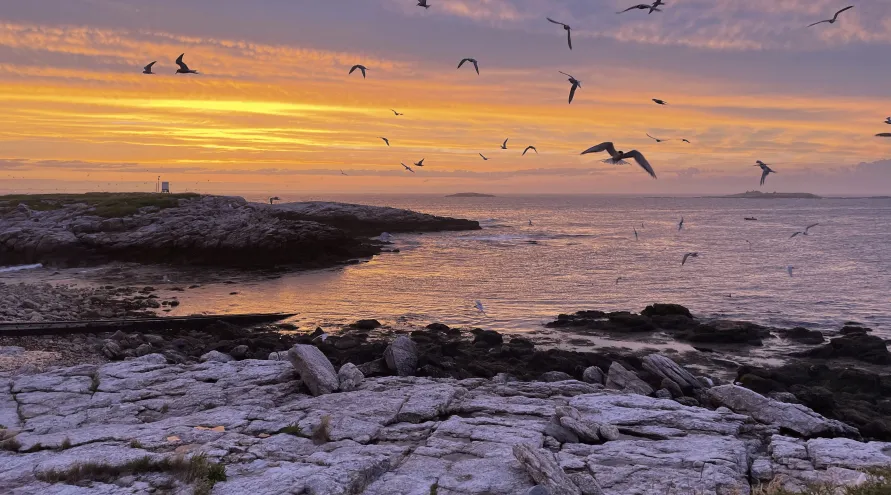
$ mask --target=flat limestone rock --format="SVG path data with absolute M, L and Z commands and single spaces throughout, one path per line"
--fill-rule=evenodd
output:
M 651 387 L 634 373 L 627 370 L 617 362 L 613 361 L 609 369 L 606 381 L 606 388 L 644 395 L 651 395 L 655 390 Z
M 552 495 L 582 495 L 581 491 L 569 478 L 559 466 L 551 452 L 547 450 L 535 448 L 527 444 L 518 444 L 513 447 L 513 453 L 517 460 L 522 464 L 533 480 L 548 491 Z
M 300 375 L 301 379 L 313 395 L 327 394 L 336 391 L 339 386 L 338 376 L 333 366 L 327 358 L 317 347 L 311 345 L 295 344 L 288 352 L 289 361 Z
M 666 380 L 669 380 L 682 389 L 690 390 L 694 390 L 702 388 L 700 382 L 688 371 L 670 359 L 660 354 L 651 354 L 642 359 L 642 365 L 644 369 Z

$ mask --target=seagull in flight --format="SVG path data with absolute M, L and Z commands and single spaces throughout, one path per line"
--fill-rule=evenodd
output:
M 426 158 L 422 159 L 418 162 L 414 163 L 414 165 L 418 167 L 422 167 L 424 166 L 423 163 L 425 159 Z
M 548 17 L 546 19 L 550 22 L 556 24 L 561 25 L 567 34 L 567 38 L 569 49 L 572 50 L 571 31 L 571 27 L 566 24 L 552 19 Z
M 659 99 L 652 99 L 652 101 L 659 105 L 667 105 L 667 102 L 663 100 Z
M 366 71 L 368 70 L 364 65 L 358 64 L 353 66 L 352 67 L 349 72 L 349 74 L 352 74 L 355 70 L 359 69 L 361 72 L 364 80 L 366 77 Z
M 680 139 L 684 142 L 685 142 L 689 144 L 691 143 L 688 139 L 684 138 Z
M 836 12 L 832 19 L 825 20 L 819 21 L 809 25 L 808 28 L 822 23 L 826 23 L 833 24 L 837 21 L 838 17 L 841 13 L 853 8 L 855 6 L 851 5 L 840 10 Z
M 616 278 L 615 285 L 618 285 L 619 281 L 623 280 L 623 277 L 620 276 Z
M 341 169 L 340 171 L 341 175 L 348 176 L 348 174 L 347 174 Z
M 509 139 L 509 137 L 507 140 L 506 138 L 501 146 L 501 149 L 508 149 L 507 147 L 507 143 Z
M 647 133 L 645 134 L 650 138 L 654 140 L 658 143 L 665 142 L 663 141 L 667 141 L 670 139 L 660 139 L 652 136 Z
M 793 266 L 789 265 L 786 268 L 787 272 L 791 278 L 792 276 L 793 278 L 793 270 L 796 268 Z
M 385 142 L 388 147 L 390 146 L 389 140 L 385 137 L 380 137 L 380 139 L 381 139 Z
M 639 241 L 638 231 L 637 233 L 636 228 L 634 228 L 634 232 L 635 240 L 638 241 Z
M 876 137 L 891 137 L 891 133 L 878 133 L 880 134 L 876 134 Z
M 596 153 L 606 151 L 610 154 L 611 158 L 604 160 L 603 163 L 620 164 L 624 164 L 628 163 L 624 159 L 628 158 L 636 161 L 638 165 L 646 171 L 649 175 L 655 179 L 656 175 L 652 167 L 643 155 L 643 154 L 636 150 L 632 150 L 628 152 L 617 151 L 612 142 L 605 142 L 591 147 L 581 153 L 582 155 L 592 153 Z
M 536 154 L 538 154 L 537 149 L 535 148 L 536 147 L 531 145 L 526 147 L 522 155 L 525 156 L 525 155 L 530 149 L 534 151 L 535 151 Z
M 479 154 L 485 162 L 486 161 L 489 159 L 486 157 L 481 153 L 479 153 Z
M 465 62 L 469 62 L 473 64 L 474 67 L 477 74 L 479 75 L 479 69 L 477 60 L 473 58 L 463 58 L 459 63 L 457 68 L 460 69 Z
M 152 66 L 158 61 L 153 61 L 144 67 L 143 74 L 154 74 L 152 71 Z
M 401 116 L 405 114 L 401 113 L 400 113 L 393 109 L 391 109 L 395 116 Z
M 628 8 L 624 10 L 616 13 L 619 14 L 624 13 L 635 9 L 640 10 L 650 10 L 650 14 L 653 11 L 657 11 L 661 12 L 661 9 L 657 8 L 655 2 L 653 5 L 647 4 L 639 4 Z
M 404 167 L 404 168 L 410 172 L 414 173 L 414 170 L 412 169 L 408 166 L 403 163 L 400 164 Z
M 581 86 L 581 82 L 569 74 L 561 71 L 557 72 L 569 77 L 568 81 L 572 84 L 570 91 L 568 101 L 571 105 L 576 89 Z
M 682 230 L 684 225 L 684 218 L 682 217 L 678 225 L 678 231 Z
M 884 122 L 884 123 L 889 124 L 891 124 L 891 117 L 887 117 L 885 121 Z
M 477 310 L 484 315 L 486 315 L 486 313 L 483 305 L 481 301 L 477 300 L 476 300 L 474 305 Z
M 769 166 L 760 160 L 757 160 L 754 166 L 758 166 L 761 168 L 762 172 L 760 184 L 763 186 L 767 177 L 770 173 L 777 173 L 772 170 Z
M 661 0 L 657 0 L 651 5 L 649 13 L 647 14 L 651 14 L 655 11 L 661 11 L 658 7 L 665 4 L 666 3 Z
M 531 219 L 528 220 L 528 225 L 531 226 L 533 226 L 533 223 Z
M 794 238 L 798 235 L 802 235 L 806 236 L 810 234 L 808 234 L 809 229 L 819 225 L 819 223 L 815 223 L 808 226 L 804 229 L 804 231 L 795 232 L 790 238 Z
M 699 254 L 698 252 L 689 252 L 684 255 L 682 259 L 682 267 L 686 262 L 688 258 L 696 258 L 700 255 Z
M 176 63 L 180 68 L 175 72 L 178 74 L 198 74 L 198 71 L 189 69 L 189 68 L 183 61 L 184 52 L 176 59 Z
M 429 1 L 427 0 L 418 0 L 418 2 L 417 6 L 425 8 L 425 9 L 429 9 L 431 7 L 430 6 L 427 2 Z

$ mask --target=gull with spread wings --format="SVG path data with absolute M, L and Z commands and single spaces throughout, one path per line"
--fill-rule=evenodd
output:
M 767 177 L 770 173 L 777 173 L 772 170 L 769 166 L 760 160 L 757 160 L 755 165 L 761 168 L 762 172 L 760 184 L 763 186 Z
M 572 50 L 571 30 L 570 26 L 566 24 L 547 17 L 546 19 L 550 22 L 556 24 L 561 25 L 567 34 L 567 38 L 569 49 Z
M 572 101 L 577 88 L 581 87 L 581 81 L 578 80 L 571 75 L 561 71 L 557 71 L 564 75 L 569 77 L 568 81 L 572 84 L 569 94 L 568 102 L 571 104 Z
M 617 150 L 612 142 L 605 142 L 591 147 L 581 153 L 582 155 L 592 153 L 597 153 L 606 151 L 610 154 L 610 158 L 603 160 L 604 163 L 617 164 L 627 164 L 626 158 L 635 160 L 640 167 L 644 169 L 647 173 L 655 179 L 656 175 L 652 167 L 643 154 L 636 150 L 632 150 L 628 152 Z
M 479 75 L 479 68 L 477 60 L 473 58 L 463 58 L 459 63 L 457 67 L 459 69 L 462 67 L 465 62 L 468 62 L 472 63 L 474 67 L 477 74 Z
M 368 69 L 364 65 L 358 64 L 353 66 L 352 67 L 349 72 L 349 74 L 351 74 L 358 69 L 359 70 L 361 71 L 364 80 L 366 77 L 366 72 Z
M 155 60 L 144 67 L 143 74 L 155 74 L 152 70 L 153 65 L 157 62 Z
M 855 6 L 851 5 L 840 10 L 836 12 L 832 19 L 825 20 L 819 21 L 809 25 L 808 28 L 822 23 L 826 23 L 833 24 L 837 21 L 838 17 L 841 13 L 853 8 Z
M 198 70 L 191 70 L 183 61 L 184 52 L 176 59 L 176 63 L 179 67 L 176 72 L 178 74 L 198 74 Z

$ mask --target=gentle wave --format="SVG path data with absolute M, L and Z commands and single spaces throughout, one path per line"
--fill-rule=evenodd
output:
M 4 267 L 0 267 L 0 273 L 14 272 L 33 269 L 41 268 L 44 266 L 38 262 L 37 264 L 21 265 L 12 266 Z

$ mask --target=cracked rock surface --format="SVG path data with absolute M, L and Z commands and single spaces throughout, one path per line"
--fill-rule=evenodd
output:
M 215 482 L 213 494 L 428 495 L 435 484 L 438 495 L 512 495 L 525 493 L 538 484 L 567 493 L 663 495 L 667 493 L 749 494 L 751 481 L 782 475 L 788 488 L 797 489 L 817 480 L 856 481 L 864 468 L 891 465 L 891 443 L 863 442 L 847 438 L 792 438 L 767 416 L 754 419 L 747 412 L 684 406 L 675 401 L 604 389 L 601 385 L 576 381 L 500 383 L 480 378 L 463 380 L 392 376 L 367 378 L 351 391 L 311 396 L 289 362 L 277 360 L 212 361 L 188 365 L 169 365 L 161 354 L 150 355 L 100 366 L 84 365 L 0 380 L 0 423 L 17 444 L 0 450 L 0 493 L 189 493 L 186 483 L 165 472 L 137 473 L 113 481 L 85 480 L 78 486 L 44 481 L 48 472 L 65 471 L 86 462 L 119 467 L 142 457 L 154 460 L 202 454 L 225 467 L 226 480 Z M 556 418 L 570 418 L 574 428 L 617 430 L 614 434 L 591 436 L 584 441 L 559 441 L 549 434 Z

